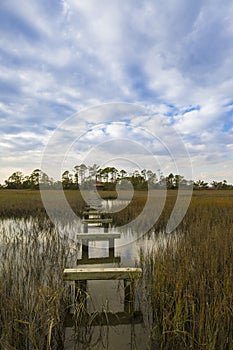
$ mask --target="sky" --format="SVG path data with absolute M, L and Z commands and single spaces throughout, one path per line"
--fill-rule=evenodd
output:
M 157 169 L 159 166 L 165 175 L 176 170 L 167 159 L 166 149 L 174 151 L 183 143 L 189 155 L 193 178 L 197 179 L 233 182 L 233 4 L 231 0 L 163 0 L 120 0 L 116 1 L 102 0 L 0 0 L 0 156 L 1 161 L 0 176 L 1 184 L 15 171 L 22 171 L 26 176 L 40 166 L 47 146 L 55 135 L 60 135 L 58 148 L 62 148 L 67 136 L 79 129 L 86 130 L 81 139 L 71 138 L 69 151 L 62 161 L 63 166 L 74 166 L 87 157 L 87 152 L 94 152 L 87 162 L 92 160 L 96 163 L 111 165 L 111 158 L 117 166 L 117 149 L 121 159 L 136 159 L 133 164 L 135 168 L 142 152 L 138 147 L 129 147 L 128 152 L 120 151 L 119 141 L 125 137 L 125 149 L 129 140 L 145 146 L 156 156 L 157 163 L 153 164 L 149 161 L 143 165 Z M 106 116 L 103 120 L 99 107 L 110 105 Z M 152 130 L 154 142 L 152 147 L 149 143 L 148 130 Z M 103 160 L 107 153 L 108 163 Z M 56 148 L 49 151 L 56 154 Z

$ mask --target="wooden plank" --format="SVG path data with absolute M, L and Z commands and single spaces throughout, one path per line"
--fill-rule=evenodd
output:
M 134 268 L 130 267 L 124 268 L 114 268 L 110 267 L 112 268 L 70 268 L 64 269 L 63 275 L 63 279 L 67 281 L 84 280 L 110 280 L 127 279 L 131 279 L 140 277 L 142 273 L 142 269 L 140 268 Z
M 105 212 L 97 210 L 89 210 L 91 211 L 86 211 L 82 212 L 82 215 L 108 215 L 106 214 L 110 215 L 109 214 L 108 212 Z
M 83 218 L 82 223 L 104 223 L 102 224 L 112 223 L 112 219 L 111 218 L 107 219 L 103 219 L 99 218 L 100 219 L 96 218 L 91 218 L 93 219 L 84 219 Z
M 114 263 L 119 264 L 121 261 L 121 257 L 117 256 L 119 257 L 109 257 L 91 258 L 86 258 L 78 259 L 77 262 L 78 265 L 87 264 L 91 264 L 89 265 L 96 264 L 101 264 Z
M 135 311 L 134 313 L 130 315 L 130 314 L 123 312 L 118 312 L 114 313 L 108 312 L 102 312 L 93 314 L 88 314 L 81 318 L 75 322 L 75 318 L 74 314 L 70 313 L 67 313 L 65 318 L 64 325 L 66 327 L 72 327 L 76 324 L 79 326 L 87 326 L 87 324 L 91 326 L 103 326 L 107 325 L 112 326 L 132 324 L 138 324 L 143 323 L 143 316 L 141 311 Z
M 110 239 L 118 239 L 122 236 L 121 235 L 120 233 L 95 233 L 97 234 L 91 233 L 83 234 L 77 234 L 77 238 L 83 240 L 95 241 L 96 240 L 106 240 L 106 241 Z
M 105 234 L 103 231 L 104 230 L 99 230 L 99 229 L 98 227 L 95 231 L 93 226 L 93 230 L 92 228 L 90 231 L 86 232 L 79 232 L 75 233 L 78 235 L 76 236 L 81 235 L 88 235 L 89 233 L 90 232 L 91 235 L 96 235 L 103 234 L 107 237 L 109 234 L 111 238 L 111 234 L 120 234 L 121 236 L 121 232 L 116 231 L 112 231 L 110 228 Z

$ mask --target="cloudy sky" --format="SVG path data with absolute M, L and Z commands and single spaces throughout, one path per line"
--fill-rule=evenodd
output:
M 170 139 L 156 126 L 157 136 L 166 139 L 166 148 L 175 149 L 177 144 L 171 132 L 176 130 L 190 155 L 194 179 L 225 180 L 233 184 L 233 4 L 231 0 L 169 0 L 165 1 L 153 0 L 128 0 L 124 1 L 94 0 L 1 0 L 0 5 L 0 108 L 1 128 L 0 151 L 1 157 L 0 180 L 1 184 L 13 171 L 20 170 L 25 174 L 40 166 L 42 155 L 48 142 L 65 121 L 75 114 L 92 107 L 115 102 L 137 105 L 150 109 L 151 113 L 142 115 L 134 114 L 135 118 L 130 118 L 130 125 L 123 126 L 133 131 L 134 119 L 138 131 L 140 126 L 150 129 L 154 120 L 163 120 L 162 124 L 170 127 Z M 102 120 L 92 114 L 91 129 L 73 149 L 82 154 L 82 146 L 94 140 L 98 143 L 110 129 L 112 137 L 121 139 L 125 134 L 125 129 L 121 132 L 122 118 L 111 110 L 111 116 Z M 164 163 L 160 164 L 165 175 L 172 169 L 166 166 L 165 156 L 157 145 L 153 150 L 155 156 L 163 156 Z M 135 132 L 134 140 L 144 145 L 143 132 Z M 117 149 L 112 146 L 114 155 Z M 108 148 L 110 160 L 111 147 Z M 100 146 L 97 153 L 101 155 Z M 137 154 L 137 146 L 133 151 Z M 77 157 L 77 163 L 82 159 Z

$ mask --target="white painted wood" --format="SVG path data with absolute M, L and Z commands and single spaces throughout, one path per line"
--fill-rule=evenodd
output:
M 64 269 L 63 275 L 63 279 L 67 281 L 84 280 L 107 280 L 130 279 L 138 278 L 140 277 L 142 273 L 142 269 L 140 268 L 124 267 L 126 268 L 70 268 Z

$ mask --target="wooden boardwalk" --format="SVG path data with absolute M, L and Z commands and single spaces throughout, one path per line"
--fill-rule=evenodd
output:
M 92 325 L 107 325 L 107 324 L 111 325 L 135 323 L 142 323 L 142 315 L 140 311 L 134 311 L 134 299 L 135 281 L 141 277 L 143 271 L 139 268 L 133 267 L 81 267 L 75 267 L 73 268 L 65 268 L 64 270 L 63 277 L 64 281 L 74 281 L 76 300 L 84 305 L 84 310 L 86 315 L 89 315 L 92 320 Z M 89 208 L 83 212 L 83 217 L 84 233 L 77 233 L 77 239 L 82 241 L 82 258 L 77 260 L 78 265 L 83 264 L 94 264 L 117 263 L 121 261 L 120 257 L 115 257 L 115 239 L 119 239 L 121 235 L 117 232 L 109 232 L 109 227 L 112 222 L 112 218 L 105 218 L 105 213 L 101 211 Z M 124 286 L 124 312 L 110 313 L 96 313 L 94 318 L 87 311 L 87 280 L 123 280 Z M 93 258 L 89 258 L 89 241 L 109 241 L 109 257 Z M 100 226 L 104 228 L 104 233 L 99 232 L 95 234 L 87 231 L 94 226 Z M 74 320 L 72 314 L 67 314 L 66 325 L 74 325 Z

